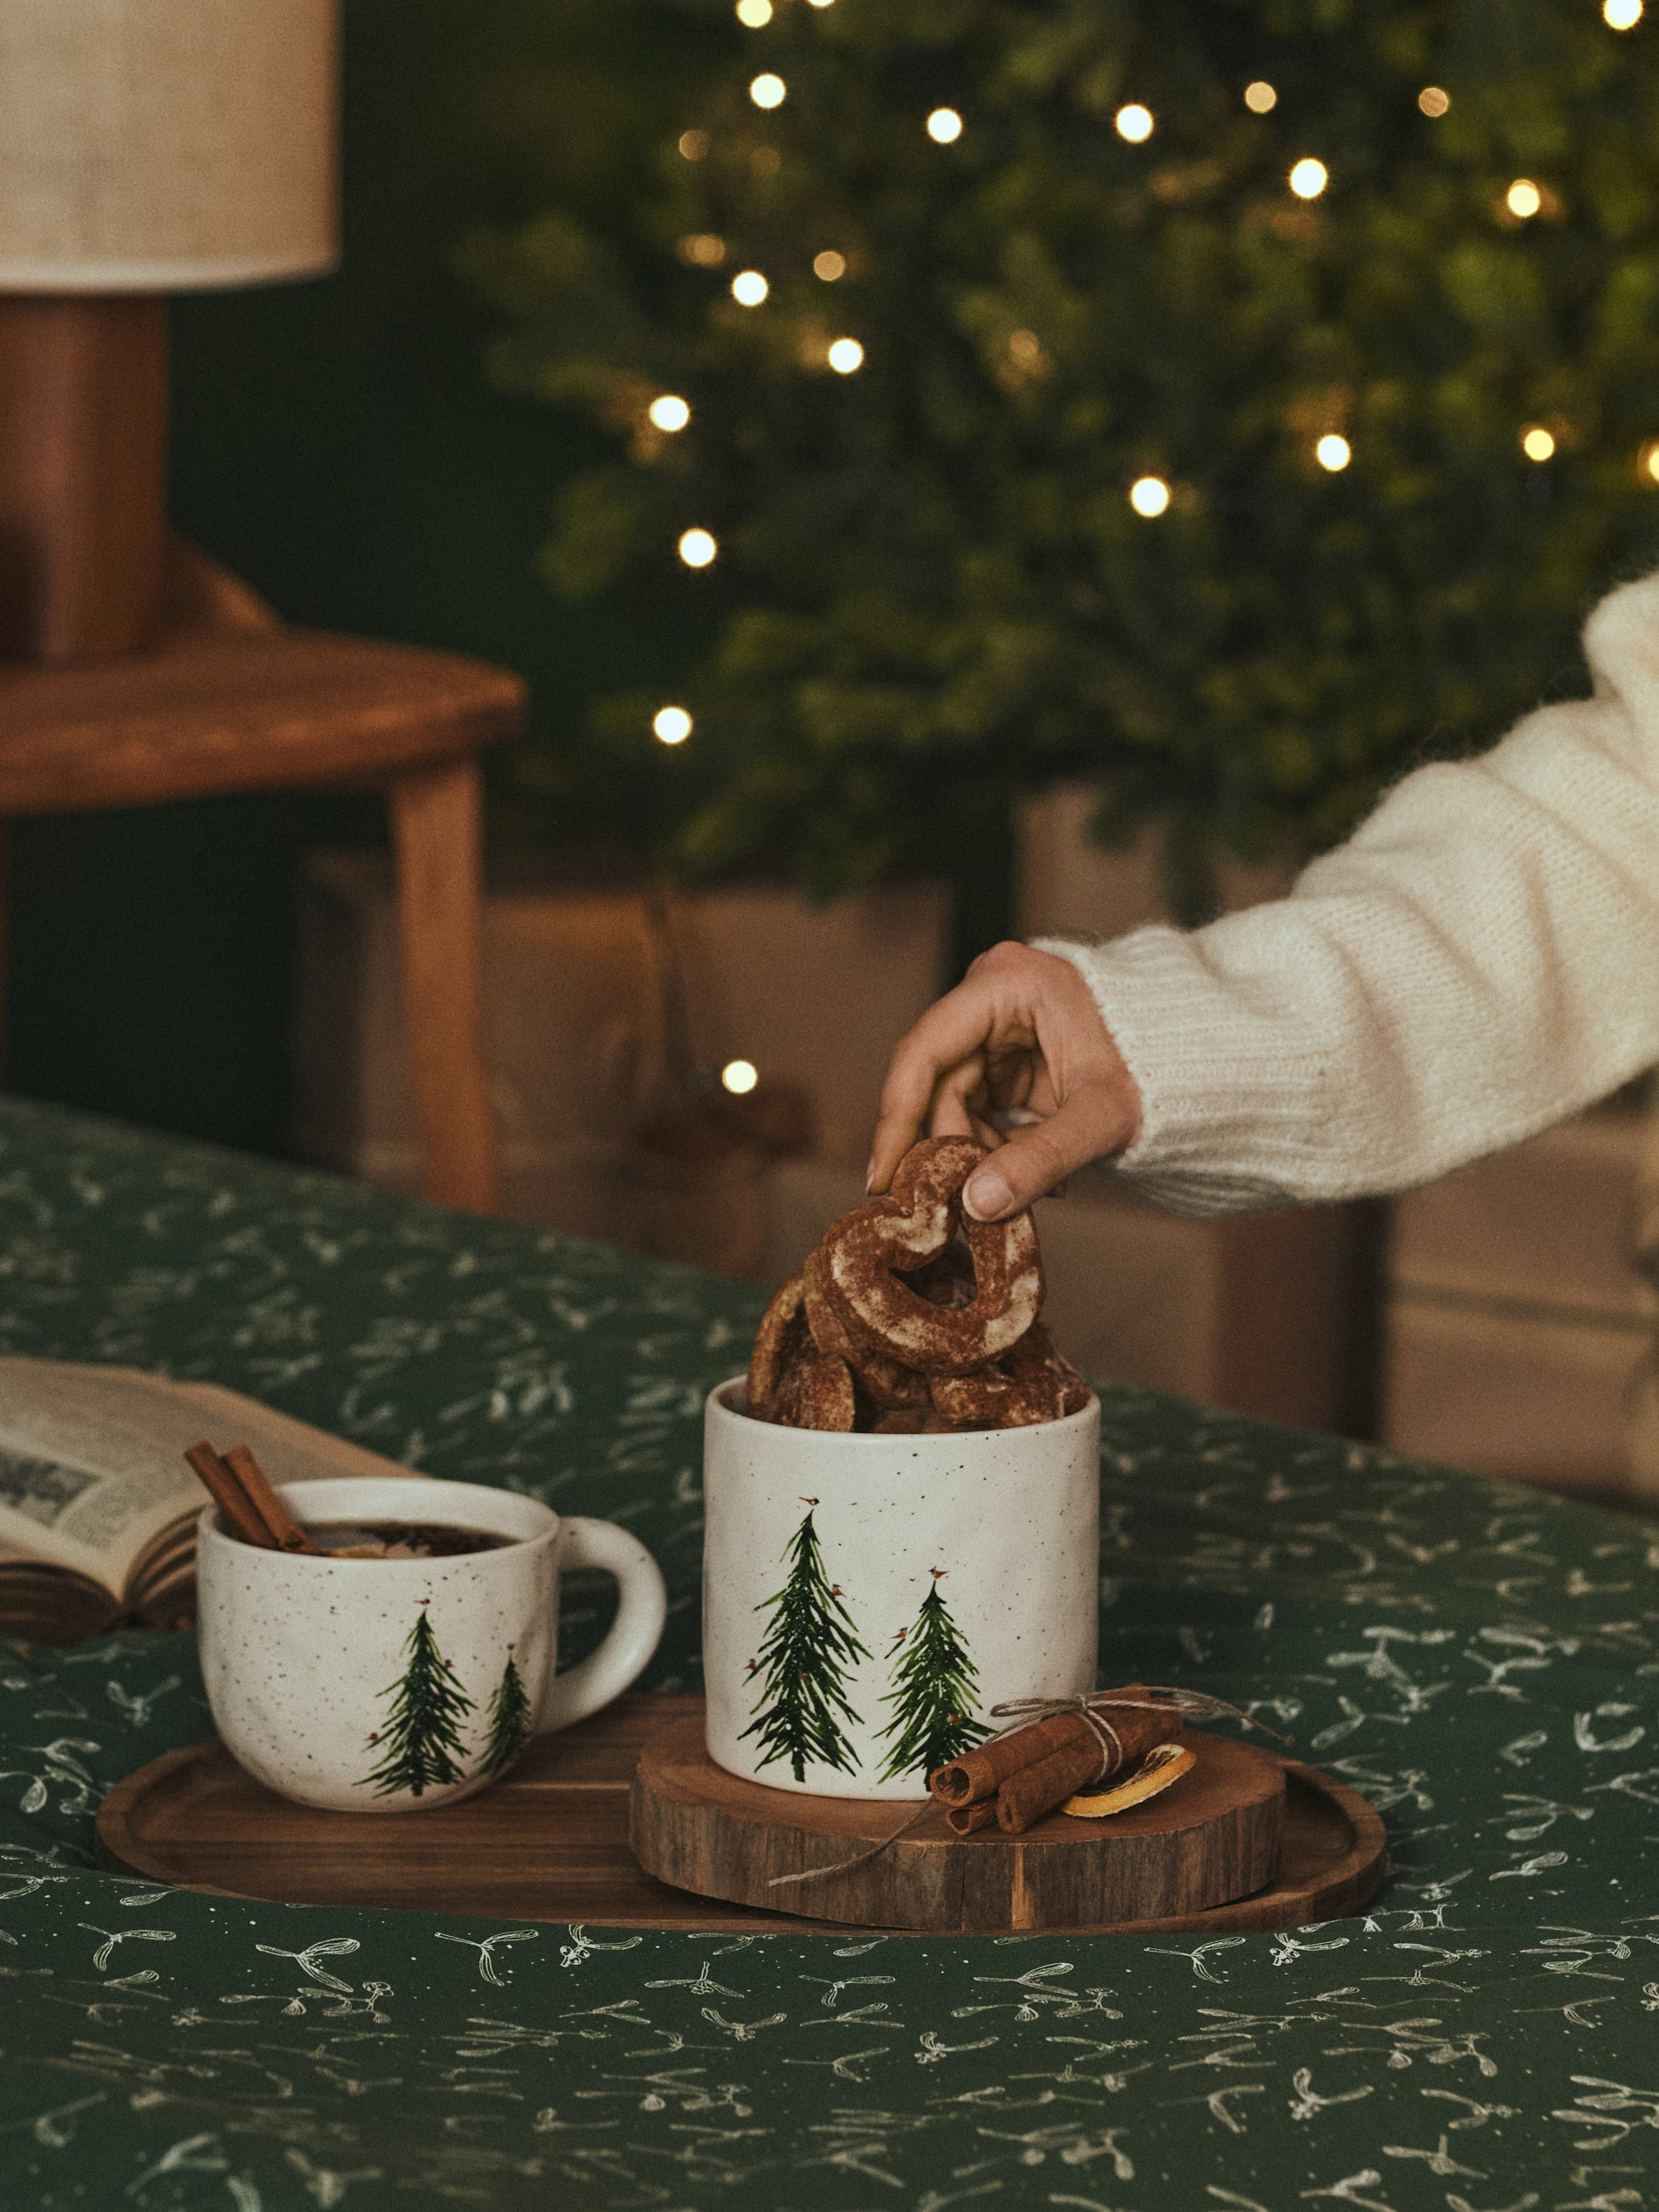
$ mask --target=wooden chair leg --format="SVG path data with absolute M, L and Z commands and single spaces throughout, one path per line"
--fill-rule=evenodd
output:
M 499 1199 L 494 1131 L 488 1094 L 482 1010 L 480 775 L 475 759 L 406 771 L 393 781 L 389 794 L 396 864 L 400 942 L 408 1053 L 421 1143 L 423 1195 L 435 1202 L 481 1213 L 499 1211 Z

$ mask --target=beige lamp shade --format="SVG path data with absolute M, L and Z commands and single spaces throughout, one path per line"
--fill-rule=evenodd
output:
M 0 292 L 161 292 L 235 286 L 322 272 L 335 262 L 337 0 L 0 0 Z

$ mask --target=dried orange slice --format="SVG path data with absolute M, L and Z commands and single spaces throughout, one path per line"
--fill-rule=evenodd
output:
M 1181 1742 L 1167 1742 L 1153 1746 L 1131 1776 L 1107 1789 L 1071 1796 L 1058 1809 L 1075 1817 L 1091 1819 L 1104 1818 L 1130 1809 L 1165 1790 L 1196 1764 L 1197 1753 Z

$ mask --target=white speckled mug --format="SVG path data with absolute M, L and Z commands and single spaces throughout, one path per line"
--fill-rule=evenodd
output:
M 283 1485 L 279 1494 L 300 1522 L 446 1522 L 511 1539 L 499 1547 L 419 1560 L 334 1559 L 258 1549 L 226 1533 L 216 1507 L 205 1509 L 197 1526 L 198 1641 L 210 1703 L 220 1737 L 248 1772 L 281 1795 L 306 1804 L 339 1809 L 404 1812 L 444 1803 L 479 1790 L 503 1771 L 532 1735 L 564 1727 L 597 1710 L 630 1685 L 655 1650 L 665 1618 L 665 1588 L 657 1564 L 638 1540 L 609 1521 L 561 1515 L 515 1492 L 416 1477 L 327 1478 Z M 596 1652 L 555 1677 L 560 1572 L 575 1567 L 600 1567 L 617 1578 L 622 1599 L 617 1618 Z
M 991 1706 L 1022 1697 L 1071 1694 L 1094 1686 L 1098 1642 L 1099 1402 L 1059 1421 L 1019 1429 L 900 1437 L 795 1430 L 749 1419 L 740 1377 L 713 1390 L 706 1409 L 704 1641 L 709 1755 L 727 1771 L 780 1789 L 845 1798 L 913 1799 L 925 1794 L 926 1773 L 1002 1723 L 987 1719 Z

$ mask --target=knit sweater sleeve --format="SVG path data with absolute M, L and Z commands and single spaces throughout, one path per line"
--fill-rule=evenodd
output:
M 1427 766 L 1402 780 L 1346 844 L 1310 865 L 1286 897 L 1187 934 L 1156 926 L 1098 948 L 1037 940 L 1077 965 L 1139 1086 L 1145 1119 L 1119 1169 L 1150 1196 L 1180 1211 L 1204 1215 L 1405 1189 L 1526 1137 L 1603 1095 L 1659 1058 L 1659 575 L 1611 594 L 1586 626 L 1592 697 L 1535 711 L 1486 755 L 1459 764 Z

